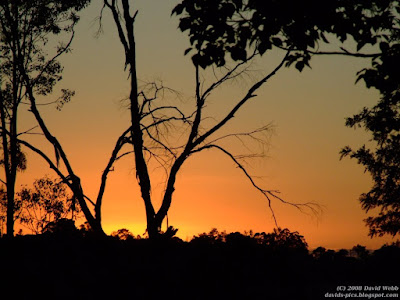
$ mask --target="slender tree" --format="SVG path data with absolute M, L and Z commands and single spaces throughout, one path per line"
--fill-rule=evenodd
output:
M 4 167 L 5 177 L 4 183 L 6 187 L 7 199 L 7 234 L 13 237 L 14 227 L 14 202 L 15 184 L 18 170 L 24 170 L 26 167 L 26 158 L 16 138 L 21 134 L 18 130 L 18 113 L 20 105 L 25 96 L 24 84 L 19 68 L 20 63 L 28 67 L 30 73 L 40 68 L 39 64 L 42 54 L 33 42 L 33 33 L 30 28 L 30 22 L 34 19 L 40 18 L 40 16 L 35 14 L 42 11 L 38 8 L 34 9 L 35 4 L 27 1 L 0 1 L 0 51 L 1 55 L 0 68 L 0 112 L 1 126 L 2 156 L 1 163 Z M 51 91 L 55 83 L 59 78 L 59 65 L 51 65 L 43 74 L 42 78 L 36 85 L 37 90 L 43 95 Z
M 60 55 L 68 50 L 68 46 L 60 46 L 54 58 L 47 61 L 44 48 L 48 41 L 49 36 L 67 32 L 73 32 L 73 28 L 78 20 L 76 12 L 88 4 L 89 0 L 58 1 L 44 0 L 33 1 L 24 0 L 0 1 L 0 97 L 1 132 L 3 156 L 1 162 L 4 166 L 5 178 L 3 182 L 6 186 L 7 198 L 7 236 L 13 236 L 14 226 L 14 199 L 17 170 L 22 170 L 26 168 L 26 158 L 21 149 L 21 143 L 19 139 L 22 134 L 31 132 L 18 132 L 18 111 L 23 100 L 30 99 L 28 94 L 47 95 L 51 93 L 55 85 L 61 78 L 62 67 L 56 59 Z M 69 100 L 73 92 L 63 89 L 63 95 L 58 101 L 59 106 Z

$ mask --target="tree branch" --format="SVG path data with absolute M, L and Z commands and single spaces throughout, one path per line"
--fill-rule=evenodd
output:
M 224 76 L 209 86 L 206 90 L 202 95 L 201 97 L 204 99 L 216 88 L 226 81 L 235 78 L 244 72 L 242 71 L 236 74 L 234 74 L 240 67 L 246 64 L 254 58 L 258 53 L 256 49 L 251 56 L 250 56 L 245 60 L 239 63 L 233 68 L 227 72 Z
M 226 124 L 229 120 L 233 118 L 236 112 L 250 99 L 256 96 L 254 93 L 257 90 L 266 82 L 273 76 L 276 74 L 276 73 L 284 64 L 291 51 L 289 50 L 278 66 L 270 73 L 266 76 L 253 85 L 249 90 L 245 96 L 228 114 L 228 115 L 212 128 L 202 135 L 197 138 L 193 143 L 194 146 L 200 145 L 202 142 Z
M 280 191 L 272 190 L 267 190 L 263 189 L 258 185 L 255 182 L 253 178 L 247 171 L 243 165 L 239 162 L 235 156 L 221 146 L 213 144 L 209 144 L 211 145 L 206 145 L 190 152 L 193 154 L 208 149 L 215 149 L 219 150 L 229 157 L 235 164 L 245 175 L 251 183 L 255 189 L 257 189 L 268 201 L 268 205 L 272 214 L 276 227 L 279 227 L 277 221 L 275 214 L 272 207 L 272 203 L 271 199 L 273 198 L 277 199 L 283 203 L 293 206 L 303 212 L 302 208 L 305 207 L 309 209 L 316 215 L 318 212 L 316 208 L 317 204 L 313 203 L 303 203 L 299 204 L 286 201 L 280 197 L 276 195 Z
M 125 54 L 126 55 L 128 55 L 129 51 L 129 48 L 128 43 L 126 39 L 125 34 L 121 25 L 120 20 L 119 14 L 117 10 L 116 2 L 117 1 L 113 0 L 112 1 L 111 5 L 108 1 L 109 0 L 104 0 L 104 4 L 111 10 L 115 23 L 117 27 L 119 37 L 122 44 L 124 48 Z M 125 69 L 128 63 L 128 62 L 126 59 L 125 64 Z
M 356 57 L 365 58 L 372 58 L 377 57 L 381 55 L 381 53 L 373 53 L 369 54 L 363 53 L 358 53 L 350 52 L 345 49 L 341 47 L 340 49 L 343 50 L 342 52 L 338 51 L 312 51 L 308 50 L 305 52 L 307 52 L 314 55 L 340 55 Z
M 310 54 L 317 55 L 339 55 L 356 57 L 365 58 L 372 58 L 380 56 L 383 53 L 357 53 L 349 51 L 346 49 L 342 47 L 339 49 L 343 51 L 316 51 L 292 48 L 291 50 L 295 52 L 296 51 L 303 51 Z M 282 50 L 289 51 L 289 49 L 284 47 L 277 47 Z
M 114 148 L 111 156 L 106 167 L 103 172 L 101 178 L 101 183 L 98 194 L 97 199 L 95 206 L 95 217 L 100 223 L 101 221 L 101 209 L 102 201 L 105 190 L 107 178 L 108 175 L 114 162 L 118 159 L 118 154 L 121 149 L 126 142 L 126 135 L 131 131 L 131 127 L 128 128 L 128 129 L 124 131 L 118 139 Z
M 23 140 L 19 139 L 16 141 L 21 144 L 25 146 L 34 152 L 38 154 L 49 164 L 50 168 L 54 170 L 61 179 L 72 189 L 71 185 L 70 187 L 70 182 L 67 178 L 59 169 L 46 154 L 39 149 L 35 147 L 29 143 Z

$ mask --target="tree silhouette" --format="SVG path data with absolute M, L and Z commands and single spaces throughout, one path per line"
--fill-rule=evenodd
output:
M 209 233 L 202 233 L 197 236 L 193 236 L 193 237 L 191 241 L 192 244 L 201 245 L 212 245 L 219 244 L 223 242 L 225 242 L 226 235 L 227 235 L 225 231 L 224 232 L 220 232 L 216 229 L 218 228 L 212 228 Z
M 365 246 L 362 246 L 358 244 L 351 249 L 351 253 L 352 253 L 359 259 L 364 260 L 369 256 L 369 252 L 366 248 Z
M 119 240 L 123 241 L 127 241 L 135 239 L 135 237 L 128 229 L 124 228 L 120 229 L 111 233 L 111 236 L 116 238 Z M 139 239 L 141 238 L 139 234 L 136 238 Z
M 43 0 L 37 1 L 18 0 L 14 1 L 0 1 L 0 119 L 2 156 L 1 163 L 4 167 L 5 179 L 1 181 L 6 185 L 7 201 L 7 235 L 13 237 L 14 226 L 13 222 L 15 185 L 18 170 L 26 169 L 26 155 L 21 150 L 21 143 L 17 140 L 21 135 L 30 133 L 32 128 L 22 132 L 18 130 L 18 114 L 20 105 L 26 98 L 27 91 L 24 77 L 28 76 L 32 78 L 31 88 L 39 95 L 46 95 L 52 92 L 54 86 L 61 78 L 60 74 L 62 69 L 59 63 L 55 60 L 45 61 L 45 54 L 42 48 L 47 42 L 47 35 L 52 34 L 58 34 L 65 29 L 61 23 L 68 19 L 72 20 L 77 17 L 73 14 L 68 14 L 71 9 L 79 9 L 88 1 L 57 1 Z M 69 91 L 65 90 L 63 95 L 58 102 L 58 106 L 69 100 Z M 20 71 L 22 65 L 25 72 Z
M 16 171 L 18 167 L 17 158 L 19 145 L 23 145 L 44 157 L 50 165 L 69 186 L 76 195 L 81 207 L 90 220 L 90 212 L 86 204 L 80 187 L 79 178 L 75 178 L 71 167 L 61 146 L 55 137 L 51 135 L 38 110 L 38 105 L 35 95 L 47 95 L 51 93 L 55 85 L 61 78 L 62 68 L 57 58 L 68 51 L 74 35 L 73 29 L 79 18 L 76 13 L 89 4 L 90 0 L 57 1 L 49 0 L 30 1 L 24 0 L 11 1 L 0 1 L 1 40 L 2 62 L 2 90 L 0 94 L 2 125 L 1 123 L 4 157 L 3 161 L 5 165 L 9 212 L 7 220 L 7 229 L 9 237 L 13 235 L 13 202 Z M 40 150 L 20 138 L 20 133 L 16 132 L 18 104 L 24 99 L 28 100 L 32 111 L 43 134 L 55 148 L 55 164 Z M 50 37 L 56 36 L 62 33 L 70 33 L 70 40 L 65 43 L 60 42 L 53 57 L 49 58 L 44 49 Z M 62 94 L 55 102 L 59 110 L 75 94 L 71 90 L 62 89 Z M 61 160 L 65 163 L 70 179 L 63 175 L 58 167 Z M 29 129 L 24 133 L 30 133 L 33 129 Z
M 341 157 L 348 156 L 357 160 L 371 176 L 374 183 L 370 191 L 362 194 L 359 199 L 362 207 L 367 213 L 373 211 L 373 215 L 364 220 L 369 228 L 369 233 L 371 237 L 389 234 L 394 236 L 400 233 L 400 138 L 400 75 L 398 71 L 400 64 L 400 38 L 399 29 L 400 21 L 393 9 L 400 10 L 398 1 L 384 1 L 376 3 L 377 9 L 391 13 L 386 22 L 382 24 L 383 30 L 379 44 L 381 53 L 372 59 L 371 67 L 361 70 L 358 74 L 358 80 L 363 80 L 368 88 L 375 88 L 380 92 L 381 96 L 377 104 L 371 108 L 365 107 L 361 112 L 346 120 L 346 126 L 354 128 L 363 128 L 372 134 L 372 148 L 365 145 L 355 150 L 348 146 L 342 149 Z M 366 34 L 366 38 L 372 36 Z
M 44 232 L 47 226 L 51 223 L 56 223 L 62 219 L 67 219 L 74 221 L 80 217 L 81 211 L 76 203 L 74 198 L 69 195 L 66 184 L 62 182 L 46 177 L 35 180 L 33 184 L 33 188 L 24 187 L 16 194 L 14 210 L 14 221 L 19 223 L 26 228 L 33 234 L 40 234 Z M 0 219 L 5 219 L 4 211 L 6 211 L 7 205 L 7 200 L 5 190 L 0 190 L 0 195 L 3 195 L 0 199 Z
M 57 223 L 59 220 L 64 219 L 76 220 L 80 213 L 79 205 L 75 201 L 74 197 L 68 194 L 67 187 L 63 182 L 45 177 L 34 181 L 33 186 L 33 190 L 25 187 L 17 194 L 22 202 L 21 207 L 21 212 L 19 216 L 19 222 L 29 228 L 33 233 L 38 234 L 42 233 L 49 223 Z
M 70 46 L 74 36 L 74 27 L 79 19 L 77 12 L 87 6 L 91 0 L 55 1 L 49 0 L 31 1 L 20 0 L 11 2 L 1 3 L 2 14 L 1 25 L 3 39 L 1 45 L 6 53 L 13 58 L 13 72 L 18 75 L 20 93 L 30 103 L 30 110 L 33 114 L 41 131 L 34 134 L 42 134 L 54 149 L 54 159 L 50 158 L 47 154 L 37 147 L 24 140 L 20 136 L 6 130 L 5 121 L 2 125 L 2 137 L 14 136 L 16 144 L 24 146 L 41 156 L 71 190 L 92 229 L 99 234 L 104 234 L 101 224 L 101 205 L 107 176 L 114 162 L 118 160 L 117 153 L 122 144 L 124 134 L 119 138 L 104 173 L 103 173 L 99 195 L 96 202 L 92 201 L 84 194 L 79 177 L 75 174 L 67 155 L 57 138 L 52 134 L 38 108 L 41 104 L 36 99 L 38 95 L 46 95 L 52 92 L 54 86 L 61 78 L 62 67 L 58 61 L 60 56 L 70 51 Z M 60 42 L 53 56 L 47 54 L 44 50 L 49 39 L 55 39 L 61 33 L 71 38 L 65 42 Z M 59 110 L 74 95 L 73 91 L 62 89 L 62 95 L 54 102 Z M 6 104 L 3 91 L 1 104 Z M 94 206 L 94 213 L 89 209 L 88 204 Z M 7 189 L 7 193 L 14 194 L 13 189 Z M 5 164 L 10 160 L 4 159 Z M 8 222 L 12 222 L 10 217 Z M 11 230 L 13 226 L 8 226 Z

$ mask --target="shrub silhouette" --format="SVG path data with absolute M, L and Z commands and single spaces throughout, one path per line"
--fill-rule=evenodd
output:
M 358 244 L 352 248 L 350 252 L 351 255 L 358 259 L 362 260 L 366 260 L 370 255 L 369 251 L 367 250 L 365 246 L 362 246 Z
M 225 242 L 225 240 L 226 232 L 220 232 L 215 228 L 214 228 L 208 233 L 202 233 L 197 236 L 193 236 L 193 237 L 190 243 L 192 244 L 199 245 L 211 245 L 220 244 L 224 242 Z
M 298 251 L 308 252 L 308 246 L 303 236 L 296 232 L 292 232 L 288 229 L 276 229 L 271 233 L 267 233 L 263 232 L 259 233 L 253 233 L 252 231 L 242 234 L 238 232 L 234 232 L 228 234 L 224 231 L 220 233 L 215 227 L 208 233 L 203 233 L 193 237 L 190 243 L 197 244 L 207 244 L 212 245 L 225 243 L 231 245 L 242 245 L 253 246 L 257 244 L 273 250 L 279 251 L 284 249 L 288 250 L 290 249 Z
M 116 238 L 119 240 L 125 241 L 127 240 L 131 240 L 135 239 L 134 235 L 127 229 L 125 228 L 121 228 L 123 229 L 120 229 L 111 233 L 111 236 Z M 140 235 L 139 235 L 135 238 L 140 239 L 141 239 Z
M 76 228 L 75 223 L 73 220 L 65 218 L 61 218 L 61 219 L 54 221 L 50 222 L 44 227 L 43 234 L 46 235 L 52 234 L 53 235 L 71 236 L 79 234 L 79 230 Z

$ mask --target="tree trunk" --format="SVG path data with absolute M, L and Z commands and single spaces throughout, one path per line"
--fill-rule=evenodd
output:
M 7 181 L 7 220 L 6 224 L 7 228 L 7 236 L 9 237 L 13 237 L 14 235 L 14 187 L 11 183 L 10 185 Z
M 100 219 L 96 219 L 90 211 L 86 203 L 86 202 L 82 188 L 80 183 L 80 179 L 76 176 L 75 175 L 72 181 L 72 190 L 74 194 L 74 195 L 77 199 L 80 206 L 84 214 L 86 219 L 94 233 L 99 236 L 106 236 L 106 235 L 101 225 L 101 221 Z
M 157 239 L 160 235 L 161 228 L 161 224 L 157 224 L 153 214 L 153 216 L 147 216 L 147 230 L 149 237 L 149 239 Z

